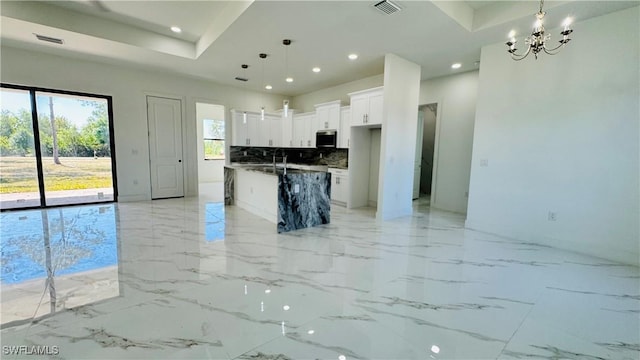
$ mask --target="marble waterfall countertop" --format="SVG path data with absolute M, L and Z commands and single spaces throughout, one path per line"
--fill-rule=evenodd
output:
M 281 164 L 274 169 L 273 164 L 234 164 L 225 167 L 225 204 L 229 205 L 234 204 L 268 220 L 276 222 L 278 233 L 330 223 L 330 208 L 331 174 L 327 172 L 327 166 L 287 164 L 286 175 Z M 272 204 L 271 192 L 277 197 L 277 204 Z
M 253 164 L 249 163 L 233 163 L 227 166 L 228 168 L 262 172 L 267 174 L 276 175 L 284 174 L 284 167 L 282 163 L 277 163 L 275 170 L 273 164 L 261 163 L 257 163 Z M 309 165 L 291 164 L 287 164 L 286 168 L 287 174 L 295 174 L 315 172 L 328 172 L 328 167 L 324 165 Z

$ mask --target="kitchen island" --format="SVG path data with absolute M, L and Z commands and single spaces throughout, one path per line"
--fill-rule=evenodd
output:
M 267 164 L 241 165 L 225 166 L 224 172 L 225 178 L 225 205 L 235 205 L 276 224 L 277 232 L 280 233 L 330 223 L 330 213 L 331 174 L 325 171 L 306 169 L 286 168 L 286 175 L 283 167 L 276 168 Z

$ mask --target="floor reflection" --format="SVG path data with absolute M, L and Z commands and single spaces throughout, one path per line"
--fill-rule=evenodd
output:
M 205 239 L 207 242 L 211 242 L 224 240 L 225 228 L 225 210 L 224 203 L 206 203 L 205 206 Z
M 0 232 L 1 256 L 1 267 L 0 280 L 2 324 L 38 317 L 64 309 L 90 303 L 119 295 L 118 272 L 118 252 L 116 220 L 117 214 L 114 204 L 109 205 L 76 207 L 6 213 L 2 213 L 1 218 L 2 227 Z

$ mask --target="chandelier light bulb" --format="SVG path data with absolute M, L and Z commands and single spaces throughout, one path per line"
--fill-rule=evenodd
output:
M 563 22 L 562 24 L 565 30 L 567 30 L 570 26 L 572 23 L 573 19 L 571 17 L 567 17 Z
M 537 19 L 534 23 L 534 30 L 538 31 L 543 26 L 543 22 L 541 18 Z
M 515 38 L 516 34 L 515 30 L 511 30 L 508 34 L 508 38 L 512 39 Z

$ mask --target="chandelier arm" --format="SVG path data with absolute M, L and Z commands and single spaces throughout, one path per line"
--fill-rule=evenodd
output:
M 550 55 L 554 55 L 560 52 L 559 51 L 559 50 L 564 47 L 565 43 L 561 43 L 561 44 L 552 49 L 547 49 L 546 46 L 543 46 L 543 51 L 548 54 Z
M 524 54 L 519 55 L 514 53 L 511 53 L 511 56 L 513 60 L 519 61 L 527 57 L 531 51 L 531 46 L 529 46 Z

